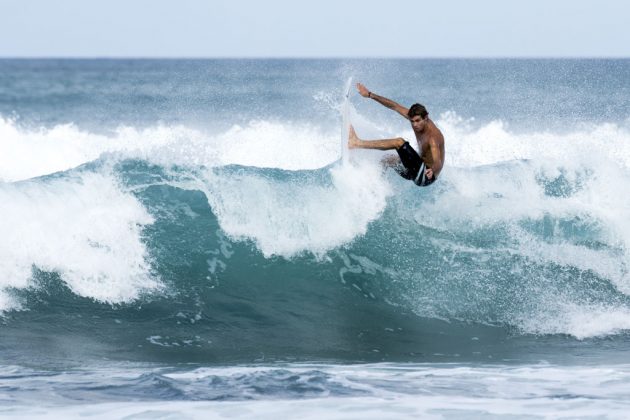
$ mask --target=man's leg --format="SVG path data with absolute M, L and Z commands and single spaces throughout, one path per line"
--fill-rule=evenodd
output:
M 395 155 L 390 155 L 381 159 L 381 163 L 385 168 L 388 167 L 395 167 L 400 165 L 401 161 L 399 157 Z
M 350 124 L 349 132 L 348 147 L 352 149 L 353 148 L 373 149 L 384 150 L 388 150 L 397 149 L 403 146 L 406 140 L 400 138 L 377 140 L 363 140 L 358 137 L 353 127 Z

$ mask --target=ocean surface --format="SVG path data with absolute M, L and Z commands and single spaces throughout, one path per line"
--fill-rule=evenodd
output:
M 0 59 L 0 418 L 324 418 L 347 419 L 418 418 L 625 418 L 630 405 L 630 60 L 491 60 L 28 60 Z M 343 101 L 344 84 L 350 78 L 404 105 L 422 102 L 446 138 L 446 164 L 437 183 L 421 189 L 381 166 L 382 151 L 351 151 L 347 162 L 340 161 L 343 107 L 362 138 L 414 137 L 408 121 L 352 90 L 347 106 Z

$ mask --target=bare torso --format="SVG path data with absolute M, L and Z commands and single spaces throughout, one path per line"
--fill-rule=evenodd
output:
M 445 159 L 444 136 L 430 119 L 424 129 L 421 133 L 414 132 L 420 151 L 420 156 L 428 168 L 433 168 L 434 164 L 434 160 L 430 146 L 431 141 L 434 141 L 440 151 L 442 164 Z M 439 170 L 434 174 L 439 176 Z

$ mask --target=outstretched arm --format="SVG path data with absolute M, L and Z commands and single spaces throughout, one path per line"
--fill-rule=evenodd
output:
M 408 119 L 408 109 L 397 103 L 387 98 L 378 95 L 368 90 L 365 86 L 360 83 L 357 83 L 357 88 L 360 94 L 364 97 L 373 99 L 382 105 L 393 110 L 397 112 L 406 119 Z

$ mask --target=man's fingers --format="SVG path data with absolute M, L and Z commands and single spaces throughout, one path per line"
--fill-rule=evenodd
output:
M 362 96 L 366 96 L 368 91 L 366 87 L 360 83 L 356 83 L 358 84 L 356 85 L 359 92 Z

